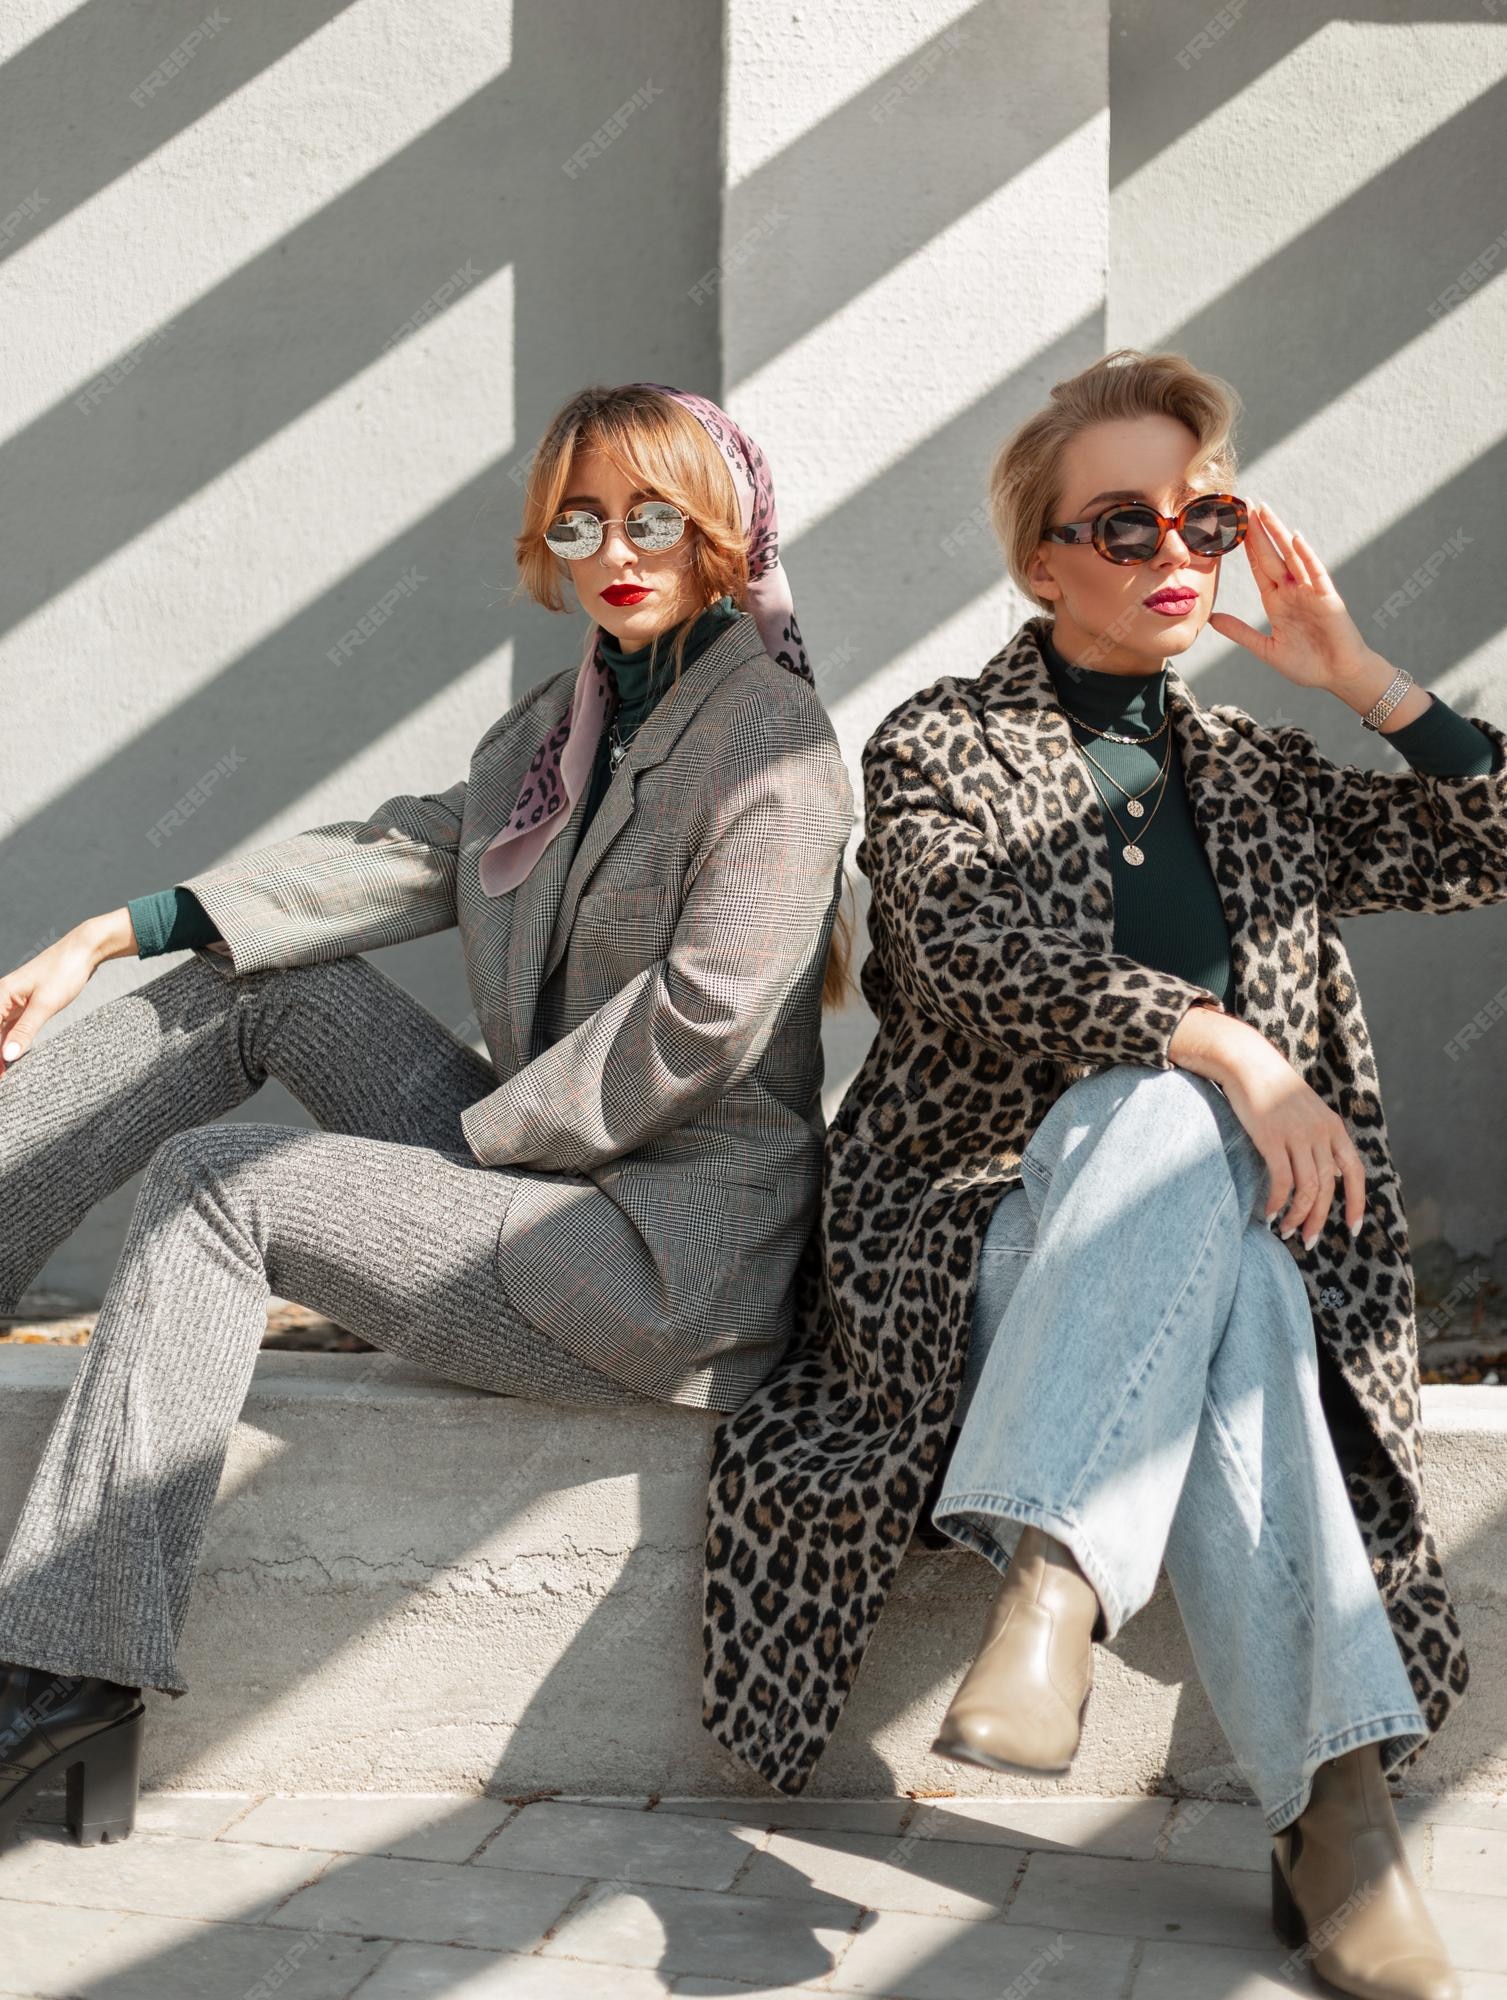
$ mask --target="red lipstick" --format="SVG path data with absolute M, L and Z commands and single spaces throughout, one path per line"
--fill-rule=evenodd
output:
M 603 600 L 616 606 L 622 606 L 637 603 L 650 594 L 646 587 L 622 584 L 609 587 L 601 593 Z
M 1197 602 L 1197 591 L 1185 586 L 1167 586 L 1153 593 L 1143 600 L 1143 607 L 1164 616 L 1181 616 L 1192 610 Z

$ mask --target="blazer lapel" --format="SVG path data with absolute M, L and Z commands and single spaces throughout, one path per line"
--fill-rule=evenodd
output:
M 564 957 L 579 901 L 615 839 L 634 814 L 634 791 L 644 773 L 667 759 L 694 714 L 731 671 L 764 652 L 753 616 L 746 613 L 683 670 L 678 685 L 658 700 L 608 785 L 594 819 L 582 837 L 582 817 L 586 812 L 586 791 L 577 799 L 571 817 L 514 892 L 514 926 L 508 949 L 508 997 L 519 1064 L 529 1061 L 540 989 Z

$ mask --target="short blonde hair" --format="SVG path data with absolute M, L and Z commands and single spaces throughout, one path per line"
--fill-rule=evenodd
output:
M 1050 390 L 1050 404 L 1023 422 L 997 451 L 989 472 L 989 511 L 1014 583 L 1035 605 L 1050 612 L 1055 606 L 1038 596 L 1028 577 L 1030 565 L 1061 501 L 1060 467 L 1064 447 L 1075 434 L 1091 425 L 1152 414 L 1170 416 L 1187 425 L 1197 441 L 1188 472 L 1211 472 L 1219 487 L 1229 487 L 1238 472 L 1233 434 L 1241 406 L 1236 390 L 1224 379 L 1195 367 L 1183 354 L 1119 348 Z

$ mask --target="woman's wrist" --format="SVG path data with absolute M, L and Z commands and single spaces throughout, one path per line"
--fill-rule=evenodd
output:
M 139 948 L 126 905 L 115 910 L 85 920 L 74 928 L 72 935 L 85 946 L 95 967 L 109 959 L 125 956 L 138 956 Z
M 1185 1011 L 1168 1044 L 1167 1054 L 1175 1065 L 1222 1085 L 1256 1052 L 1256 1045 L 1268 1050 L 1272 1047 L 1261 1033 L 1239 1017 L 1210 1004 L 1195 1002 Z
M 1363 717 L 1387 690 L 1398 669 L 1373 649 L 1367 648 L 1351 671 L 1328 683 L 1328 690 Z M 1388 734 L 1425 714 L 1434 701 L 1430 691 L 1414 680 L 1378 727 L 1378 733 Z

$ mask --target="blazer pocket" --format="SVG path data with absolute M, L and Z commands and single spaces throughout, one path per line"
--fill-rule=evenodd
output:
M 669 890 L 660 883 L 585 892 L 577 904 L 566 953 L 594 989 L 613 993 L 631 981 L 641 970 L 667 955 L 674 938 L 675 912 Z

